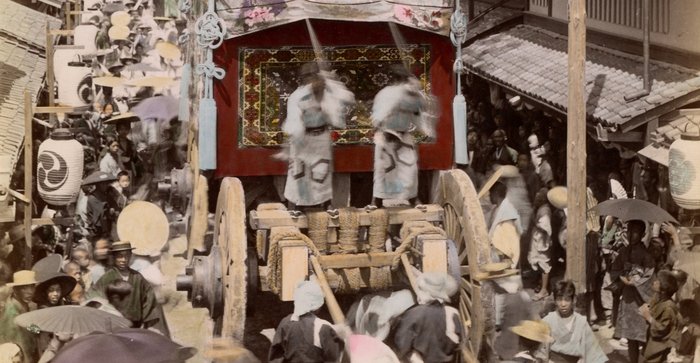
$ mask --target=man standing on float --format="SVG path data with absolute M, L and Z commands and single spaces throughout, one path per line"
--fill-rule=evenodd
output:
M 381 208 L 384 199 L 396 199 L 407 200 L 413 205 L 418 192 L 418 175 L 417 152 L 414 142 L 412 131 L 416 129 L 431 139 L 435 136 L 434 122 L 436 115 L 428 109 L 431 102 L 430 97 L 423 92 L 420 81 L 414 76 L 402 65 L 392 65 L 389 71 L 392 83 L 384 88 L 375 96 L 372 111 L 372 120 L 375 131 L 374 141 L 375 145 L 374 164 L 373 205 Z
M 332 73 L 320 70 L 316 63 L 306 63 L 300 70 L 301 85 L 289 96 L 287 107 L 287 117 L 281 129 L 289 136 L 289 163 L 284 195 L 289 202 L 289 208 L 293 210 L 298 206 L 318 206 L 328 209 L 332 196 L 332 180 L 333 164 L 332 143 L 330 127 L 345 128 L 346 107 L 354 103 L 354 95 L 341 82 L 337 81 Z

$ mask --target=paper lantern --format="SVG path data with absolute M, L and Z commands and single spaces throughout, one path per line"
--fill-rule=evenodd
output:
M 91 90 L 92 81 L 90 65 L 79 61 L 80 56 L 76 56 L 74 49 L 56 49 L 54 55 L 54 72 L 56 81 L 58 85 L 58 101 L 62 104 L 74 107 L 79 107 L 91 104 L 92 95 Z
M 686 132 L 683 133 L 680 138 L 673 142 L 669 151 L 669 176 L 670 190 L 673 198 L 678 205 L 682 208 L 692 210 L 700 209 L 700 126 L 689 122 L 686 126 Z M 687 126 L 695 127 L 698 131 L 694 133 L 687 133 Z
M 75 201 L 79 193 L 83 175 L 83 147 L 67 129 L 56 129 L 49 138 L 40 145 L 37 160 L 37 187 L 39 194 L 48 204 L 56 206 L 64 206 Z

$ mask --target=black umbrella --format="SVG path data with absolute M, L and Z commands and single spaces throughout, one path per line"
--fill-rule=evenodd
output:
M 679 222 L 665 210 L 649 202 L 638 199 L 612 199 L 600 203 L 590 210 L 596 211 L 601 215 L 605 216 L 609 215 L 617 218 L 625 222 L 632 220 L 640 220 L 653 223 L 657 223 L 672 222 L 677 224 Z

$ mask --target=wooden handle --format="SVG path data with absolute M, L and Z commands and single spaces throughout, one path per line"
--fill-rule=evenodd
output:
M 327 307 L 332 318 L 335 324 L 342 324 L 346 321 L 343 313 L 329 285 L 324 272 L 316 256 L 311 256 L 310 259 L 314 271 L 325 297 Z

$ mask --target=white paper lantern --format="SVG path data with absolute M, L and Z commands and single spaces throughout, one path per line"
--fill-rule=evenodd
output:
M 75 201 L 79 193 L 83 176 L 83 147 L 67 129 L 56 129 L 49 138 L 40 145 L 37 160 L 37 188 L 40 195 L 49 205 L 60 206 L 69 204 Z
M 90 104 L 91 96 L 91 67 L 87 64 L 80 62 L 79 57 L 76 53 L 75 49 L 64 49 L 58 48 L 54 54 L 54 71 L 55 77 L 58 87 L 58 102 L 64 105 L 75 107 L 85 106 Z
M 700 209 L 700 126 L 688 122 L 687 126 L 696 128 L 698 132 L 692 133 L 684 132 L 681 137 L 672 143 L 669 152 L 669 176 L 670 190 L 673 198 L 678 205 L 682 208 L 692 210 Z

